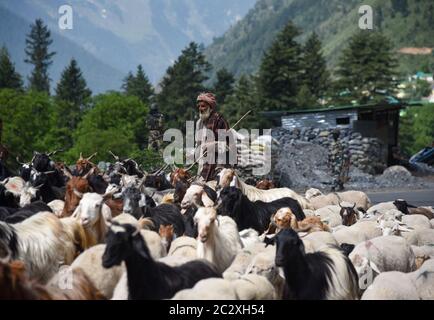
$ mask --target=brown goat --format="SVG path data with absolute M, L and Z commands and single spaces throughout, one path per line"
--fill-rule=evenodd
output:
M 59 287 L 51 286 L 45 286 L 33 280 L 30 280 L 26 274 L 23 262 L 19 261 L 15 261 L 5 264 L 0 262 L 0 300 L 105 300 L 106 298 L 99 292 L 81 269 L 75 269 L 71 271 L 72 288 L 63 290 Z
M 256 188 L 263 190 L 267 190 L 276 188 L 274 183 L 272 181 L 268 180 L 265 179 L 260 181 L 256 184 Z
M 80 175 L 81 176 L 87 173 L 91 170 L 94 169 L 94 173 L 98 174 L 98 168 L 95 164 L 90 161 L 97 153 L 94 154 L 87 158 L 83 158 L 82 155 L 82 153 L 80 153 L 80 158 L 77 160 L 76 165 L 76 170 L 79 176 Z
M 173 242 L 174 234 L 174 229 L 173 225 L 160 225 L 159 232 L 159 233 L 163 247 L 165 247 L 167 253 L 168 252 L 169 252 L 170 247 L 172 240 Z
M 330 232 L 330 228 L 325 224 L 321 221 L 320 217 L 314 216 L 309 216 L 305 218 L 305 219 L 301 221 L 297 221 L 296 217 L 290 208 L 280 208 L 276 213 L 273 218 L 275 224 L 277 229 L 293 229 L 298 232 L 306 232 L 310 233 L 318 231 L 325 231 Z
M 358 216 L 357 212 L 355 210 L 356 205 L 355 203 L 353 207 L 347 206 L 343 206 L 339 203 L 340 209 L 341 207 L 340 214 L 340 215 L 342 219 L 342 225 L 346 226 L 350 226 L 355 224 L 357 222 Z
M 66 168 L 63 171 L 65 175 L 69 180 L 66 186 L 65 199 L 65 203 L 63 211 L 61 217 L 68 217 L 72 215 L 74 211 L 78 206 L 81 199 L 84 193 L 90 192 L 92 191 L 87 178 L 94 173 L 94 169 L 91 169 L 84 177 L 78 176 L 73 176 Z
M 189 179 L 191 179 L 191 175 L 187 170 L 180 168 L 176 168 L 170 175 L 170 181 L 171 185 L 175 187 L 177 182 L 180 181 L 184 182 L 184 183 L 188 182 Z

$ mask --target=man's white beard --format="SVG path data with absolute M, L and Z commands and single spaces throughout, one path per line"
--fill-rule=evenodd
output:
M 203 112 L 200 112 L 200 119 L 203 121 L 205 121 L 210 117 L 211 113 L 211 108 L 207 108 L 207 110 Z

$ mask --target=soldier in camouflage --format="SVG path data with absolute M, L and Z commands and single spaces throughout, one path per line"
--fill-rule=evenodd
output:
M 329 168 L 331 169 L 331 173 L 333 178 L 332 191 L 340 191 L 344 189 L 345 167 L 348 163 L 348 156 L 344 150 L 342 143 L 339 139 L 340 135 L 340 131 L 341 130 L 337 129 L 332 132 L 333 141 L 330 146 L 328 160 Z
M 149 130 L 148 149 L 158 152 L 161 147 L 162 143 L 163 129 L 163 123 L 164 117 L 158 110 L 157 106 L 154 102 L 151 106 L 150 112 L 147 121 L 147 126 Z

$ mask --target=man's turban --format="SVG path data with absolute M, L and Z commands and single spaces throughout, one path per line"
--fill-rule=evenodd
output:
M 197 102 L 202 101 L 208 103 L 212 109 L 215 109 L 217 104 L 216 99 L 214 95 L 215 94 L 209 93 L 202 93 L 198 96 L 197 101 Z

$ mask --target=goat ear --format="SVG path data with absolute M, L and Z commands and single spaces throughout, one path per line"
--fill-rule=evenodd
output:
M 102 215 L 103 217 L 106 222 L 111 222 L 112 220 L 112 216 L 110 207 L 104 203 L 103 204 L 101 210 Z
M 268 247 L 270 245 L 274 245 L 275 243 L 275 237 L 270 237 L 272 238 L 265 236 L 264 241 L 266 247 Z
M 234 175 L 230 184 L 230 187 L 237 187 L 237 182 L 236 178 L 237 179 L 236 175 Z
M 208 197 L 210 199 L 214 202 L 218 201 L 217 200 L 217 192 L 207 185 L 204 185 L 204 192 Z
M 72 215 L 72 218 L 78 218 L 80 216 L 81 212 L 81 206 L 80 203 L 74 211 Z

